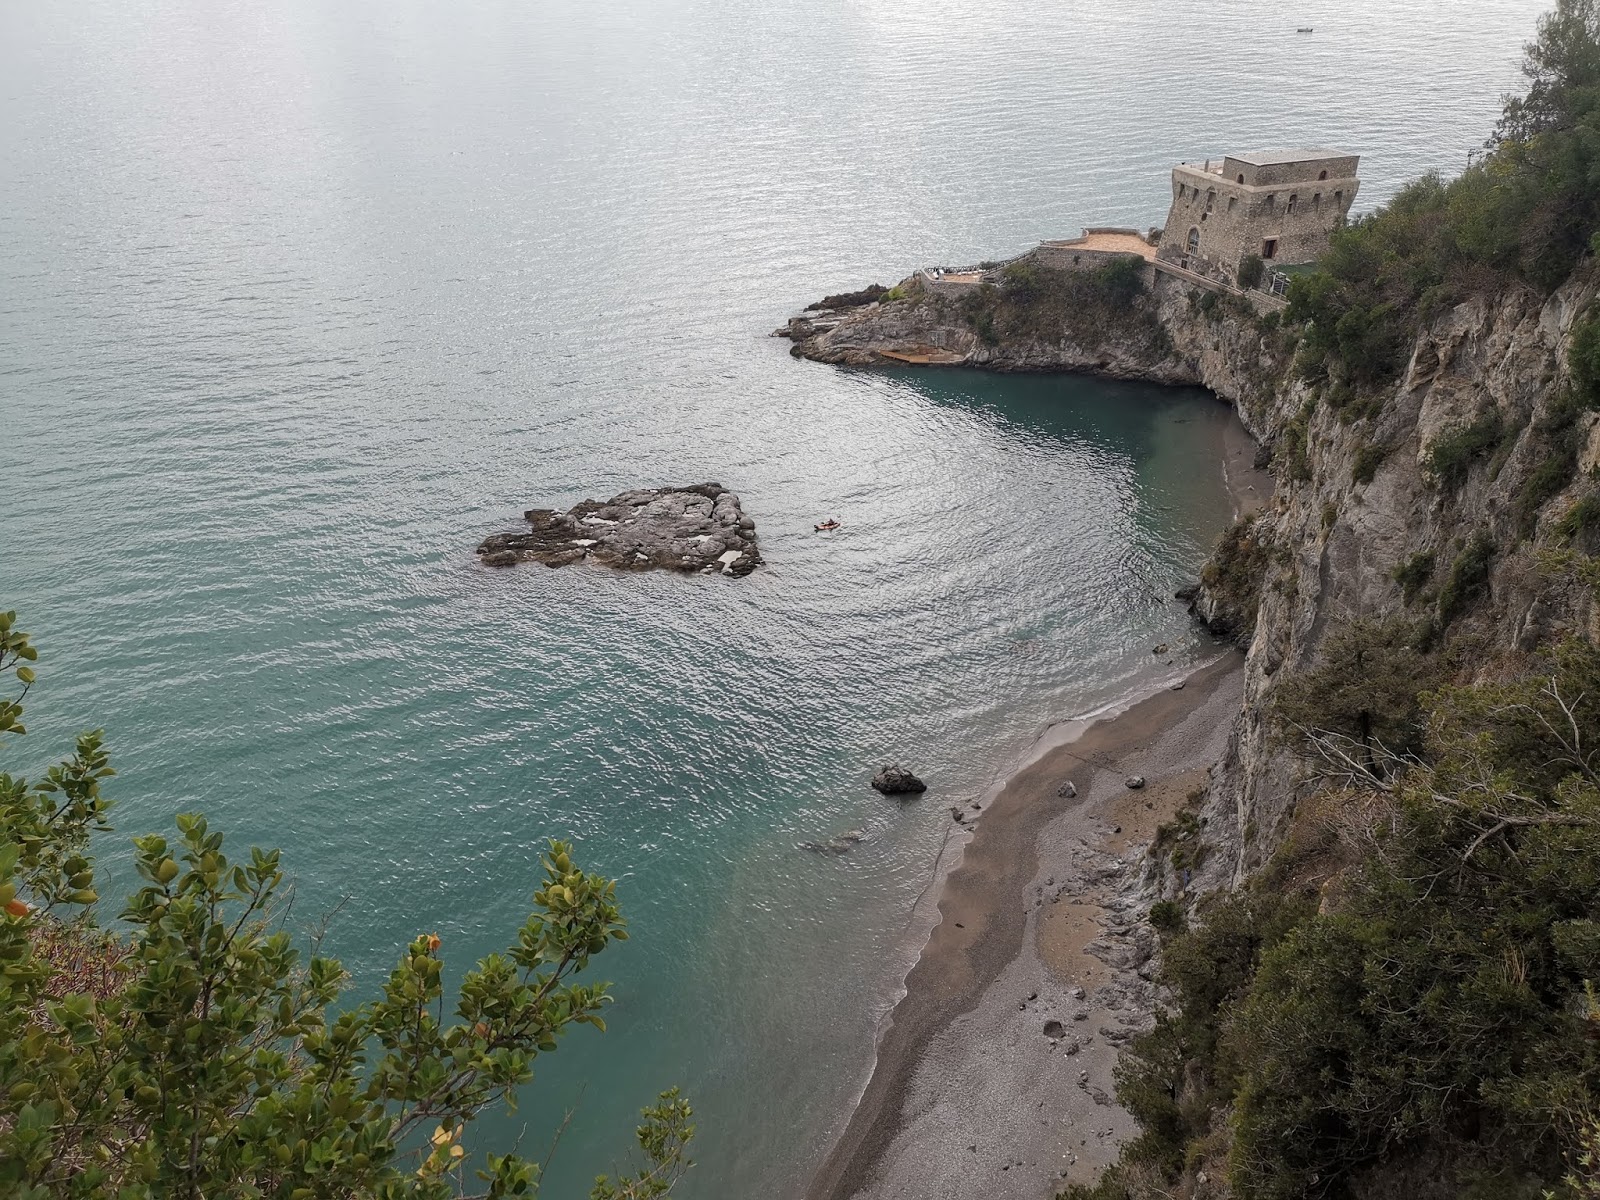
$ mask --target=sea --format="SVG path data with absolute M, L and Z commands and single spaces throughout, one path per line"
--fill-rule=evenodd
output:
M 1490 131 L 1542 0 L 371 0 L 0 0 L 0 608 L 16 608 L 42 651 L 25 738 L 6 745 L 0 766 L 37 773 L 84 728 L 103 728 L 116 765 L 116 831 L 97 842 L 108 898 L 131 885 L 128 838 L 203 810 L 233 848 L 280 846 L 293 889 L 279 919 L 349 968 L 351 1000 L 373 995 L 408 940 L 437 932 L 450 979 L 510 939 L 529 907 L 547 837 L 569 839 L 582 865 L 615 878 L 632 935 L 592 965 L 616 990 L 605 1033 L 584 1029 L 543 1058 L 516 1114 L 487 1117 L 473 1143 L 548 1159 L 545 1195 L 582 1196 L 594 1174 L 630 1166 L 636 1110 L 673 1085 L 693 1102 L 699 1131 L 682 1194 L 712 1200 L 797 1196 L 865 1083 L 877 1030 L 927 929 L 912 914 L 954 849 L 950 811 L 990 790 L 1052 723 L 1104 710 L 1218 653 L 1173 600 L 1231 518 L 1217 458 L 1228 410 L 1209 394 L 1068 376 L 994 376 L 956 369 L 847 370 L 795 361 L 770 331 L 820 295 L 1009 254 L 1088 225 L 1159 225 L 1174 162 L 1263 146 L 1336 146 L 1362 154 L 1360 211 L 1425 170 L 1457 171 Z M 738 491 L 767 563 L 746 579 L 480 566 L 473 546 L 532 507 L 561 507 L 635 487 L 711 480 Z M 867 780 L 891 760 L 918 771 L 930 791 L 906 804 L 876 795 Z M 803 848 L 857 831 L 845 854 Z

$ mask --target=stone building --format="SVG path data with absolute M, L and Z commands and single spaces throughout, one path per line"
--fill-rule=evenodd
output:
M 1327 250 L 1331 233 L 1345 222 L 1359 187 L 1358 156 L 1335 150 L 1295 149 L 1237 153 L 1199 163 L 1183 163 L 1172 170 L 1173 201 L 1160 244 L 1158 259 L 1203 276 L 1234 284 L 1242 258 L 1254 254 L 1269 266 L 1312 263 Z

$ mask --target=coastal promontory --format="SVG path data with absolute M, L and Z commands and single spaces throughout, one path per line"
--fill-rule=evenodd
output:
M 483 564 L 504 568 L 528 561 L 556 567 L 587 561 L 627 570 L 661 569 L 738 577 L 748 575 L 761 561 L 753 519 L 744 514 L 737 495 L 716 482 L 676 487 L 627 490 L 606 501 L 587 499 L 565 512 L 549 509 L 529 509 L 523 516 L 530 528 L 491 534 L 476 548 Z

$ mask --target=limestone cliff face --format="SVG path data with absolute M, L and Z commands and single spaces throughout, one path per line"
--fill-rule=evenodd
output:
M 1401 616 L 1448 627 L 1448 637 L 1473 645 L 1471 660 L 1483 672 L 1513 668 L 1518 657 L 1564 632 L 1589 628 L 1595 617 L 1591 591 L 1540 565 L 1541 551 L 1568 544 L 1560 522 L 1579 498 L 1596 490 L 1588 471 L 1600 458 L 1595 414 L 1563 418 L 1557 410 L 1566 380 L 1566 344 L 1574 320 L 1595 296 L 1595 280 L 1586 272 L 1546 299 L 1522 288 L 1463 304 L 1432 322 L 1418 335 L 1403 378 L 1367 399 L 1377 411 L 1362 416 L 1360 404 L 1338 409 L 1231 328 L 1174 336 L 1206 384 L 1235 403 L 1248 428 L 1272 448 L 1279 490 L 1255 529 L 1266 560 L 1254 632 L 1248 646 L 1245 700 L 1228 753 L 1214 777 L 1205 815 L 1217 856 L 1207 882 L 1235 880 L 1262 862 L 1282 838 L 1303 788 L 1298 762 L 1270 736 L 1267 715 L 1277 682 L 1314 660 L 1328 630 L 1353 618 Z M 1471 458 L 1455 479 L 1435 477 L 1430 451 L 1467 427 L 1496 431 L 1494 443 Z M 1475 546 L 1493 548 L 1484 582 L 1447 616 L 1436 599 L 1460 564 L 1469 563 Z M 1541 487 L 1535 478 L 1546 461 L 1567 454 L 1563 447 L 1578 447 L 1577 462 Z M 1214 587 L 1205 584 L 1198 599 L 1201 615 L 1218 602 Z M 1409 565 L 1413 577 L 1410 601 L 1395 574 Z
M 1337 404 L 1329 388 L 1304 381 L 1292 370 L 1293 338 L 1233 302 L 1203 302 L 1183 283 L 1162 275 L 1125 321 L 1092 323 L 990 344 L 975 334 L 956 306 L 906 302 L 844 317 L 828 332 L 793 330 L 797 353 L 826 361 L 867 363 L 884 347 L 935 346 L 978 366 L 1016 370 L 1077 370 L 1207 387 L 1234 404 L 1247 428 L 1271 453 L 1277 490 L 1270 506 L 1209 564 L 1194 603 L 1197 615 L 1231 625 L 1247 644 L 1246 696 L 1227 753 L 1215 770 L 1203 811 L 1211 854 L 1196 884 L 1227 885 L 1257 867 L 1281 840 L 1305 787 L 1297 757 L 1271 737 L 1268 715 L 1278 681 L 1314 660 L 1328 631 L 1351 618 L 1401 616 L 1440 627 L 1439 637 L 1474 647 L 1469 659 L 1483 671 L 1514 669 L 1519 657 L 1566 631 L 1591 630 L 1597 617 L 1590 589 L 1551 570 L 1546 552 L 1594 536 L 1561 524 L 1579 499 L 1600 493 L 1600 415 L 1558 412 L 1567 374 L 1566 349 L 1574 321 L 1594 299 L 1600 280 L 1587 268 L 1548 298 L 1519 287 L 1461 304 L 1421 330 L 1400 380 Z M 1485 432 L 1479 448 L 1446 479 L 1435 478 L 1430 452 L 1469 426 Z M 1437 600 L 1455 570 L 1468 583 L 1473 553 L 1489 553 L 1487 573 L 1445 617 Z M 1394 576 L 1409 566 L 1410 596 Z M 1254 611 L 1253 628 L 1227 614 Z

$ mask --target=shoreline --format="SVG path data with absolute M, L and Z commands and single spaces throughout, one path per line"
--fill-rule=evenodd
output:
M 896 1001 L 877 1026 L 871 1071 L 803 1194 L 807 1200 L 849 1200 L 857 1196 L 986 1200 L 994 1191 L 1048 1197 L 1069 1182 L 1091 1183 L 1136 1128 L 1113 1099 L 1112 1069 L 1122 1042 L 1146 1023 L 1155 995 L 1143 971 L 1153 942 L 1135 894 L 1148 842 L 1221 756 L 1242 700 L 1244 654 L 1231 648 L 1181 677 L 1092 713 L 1056 722 L 980 797 L 976 826 L 948 837 L 906 922 L 928 931 Z M 1262 510 L 1272 498 L 1273 476 L 1255 464 L 1257 444 L 1234 411 L 1222 430 L 1217 451 L 1234 521 Z M 1046 1015 L 1061 1021 L 1062 1038 L 1043 1038 Z M 1127 774 L 1147 776 L 1144 790 L 1125 789 Z M 1059 795 L 1070 778 L 1077 797 Z
M 987 1196 L 1004 1181 L 1007 1191 L 1046 1196 L 1063 1183 L 1085 1181 L 1111 1161 L 1132 1123 L 1109 1099 L 1112 1067 L 1120 1044 L 1131 1031 L 1127 987 L 1093 953 L 1105 939 L 1100 916 L 1116 897 L 1077 891 L 1066 879 L 1075 858 L 1142 859 L 1143 841 L 1204 775 L 1232 724 L 1242 686 L 1243 655 L 1234 649 L 1185 676 L 1181 690 L 1170 685 L 1090 723 L 1077 735 L 1032 756 L 999 786 L 957 862 L 929 890 L 938 897 L 938 918 L 878 1036 L 873 1070 L 840 1136 L 803 1193 L 811 1200 L 847 1200 L 854 1196 Z M 949 1088 L 966 1069 L 994 1080 L 1000 1111 L 987 1111 L 972 1087 Z M 1017 1074 L 994 1079 L 997 1059 L 1022 1056 Z M 1067 1036 L 1054 1042 L 1040 1034 L 1046 1019 L 1060 1019 Z M 1128 772 L 1147 775 L 1147 788 L 1130 792 L 1122 781 Z M 1133 875 L 1107 862 L 1087 874 Z M 1069 777 L 1078 791 L 1074 799 L 1057 794 Z

